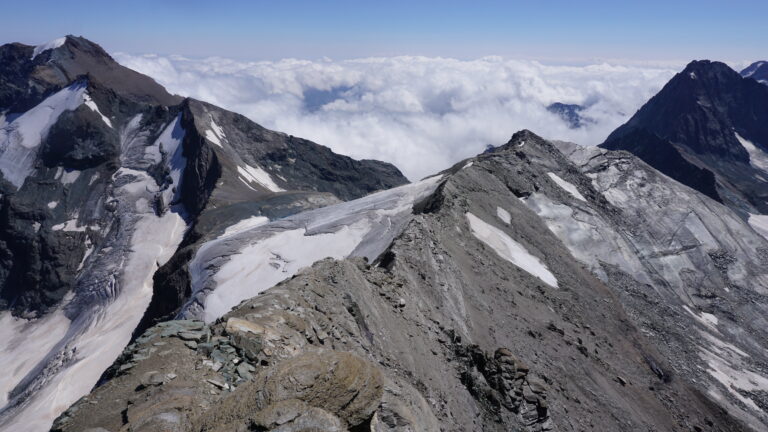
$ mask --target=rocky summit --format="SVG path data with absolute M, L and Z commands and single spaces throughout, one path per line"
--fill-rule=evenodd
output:
M 768 218 L 764 213 L 768 113 L 760 107 L 768 89 L 716 62 L 693 62 L 599 148 L 546 139 L 526 129 L 515 133 L 509 141 L 412 184 L 393 166 L 382 162 L 347 158 L 311 141 L 268 130 L 240 115 L 197 100 L 171 95 L 153 80 L 121 66 L 93 42 L 70 36 L 38 47 L 15 44 L 0 46 L 0 290 L 3 345 L 0 360 L 10 373 L 1 378 L 0 431 L 112 432 L 347 431 L 763 431 L 768 429 Z

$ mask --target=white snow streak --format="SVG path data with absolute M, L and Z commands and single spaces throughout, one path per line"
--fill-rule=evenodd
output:
M 264 224 L 269 222 L 269 218 L 262 216 L 252 216 L 252 217 L 242 220 L 233 225 L 227 227 L 221 237 L 225 237 L 239 233 L 247 230 Z
M 61 176 L 60 181 L 64 184 L 71 184 L 75 182 L 79 177 L 81 172 L 77 170 L 70 170 L 66 169 Z
M 105 124 L 111 128 L 113 127 L 110 119 L 101 113 L 96 103 L 95 103 L 86 91 L 84 94 L 84 104 L 90 108 L 91 110 L 100 115 L 101 119 L 103 120 Z
M 509 212 L 504 209 L 500 207 L 497 207 L 497 215 L 501 220 L 507 224 L 511 224 L 511 216 Z
M 556 288 L 558 285 L 557 279 L 539 259 L 531 254 L 520 244 L 512 239 L 503 231 L 485 222 L 468 211 L 466 214 L 471 229 L 474 236 L 490 247 L 500 256 L 511 263 L 534 276 L 540 279 L 547 284 Z
M 750 160 L 750 164 L 754 167 L 763 171 L 768 172 L 768 155 L 763 151 L 755 146 L 751 141 L 747 140 L 742 137 L 737 133 L 734 133 L 737 139 L 749 154 Z
M 578 190 L 575 185 L 571 183 L 564 180 L 552 172 L 548 172 L 547 174 L 556 184 L 575 198 L 580 200 L 586 202 L 585 198 Z
M 222 128 L 214 121 L 212 116 L 210 117 L 211 122 L 210 125 L 211 129 L 206 130 L 205 134 L 207 139 L 216 145 L 223 148 L 222 140 L 223 141 L 227 140 L 225 134 Z
M 52 226 L 52 230 L 57 231 L 62 230 L 60 231 L 79 232 L 84 232 L 87 227 L 85 226 L 78 226 L 77 219 L 72 219 L 63 223 Z
M 245 299 L 253 297 L 295 274 L 301 269 L 327 257 L 342 259 L 351 255 L 375 258 L 388 246 L 392 238 L 399 233 L 398 223 L 412 213 L 413 203 L 432 192 L 442 177 L 438 175 L 418 182 L 379 192 L 355 200 L 301 213 L 273 223 L 257 226 L 262 221 L 255 217 L 239 222 L 226 230 L 224 235 L 202 245 L 189 265 L 193 289 L 196 294 L 212 281 L 211 291 L 203 301 L 202 318 L 209 322 L 215 320 Z M 218 264 L 221 255 L 233 253 L 224 264 Z M 237 245 L 233 250 L 228 245 Z M 220 266 L 217 271 L 211 269 Z
M 254 168 L 246 163 L 244 167 L 240 166 L 237 167 L 238 172 L 246 184 L 249 182 L 253 182 L 258 184 L 272 192 L 280 192 L 285 191 L 277 185 L 266 171 L 259 167 Z
M 66 37 L 62 37 L 50 41 L 40 45 L 38 45 L 34 48 L 33 53 L 31 59 L 33 59 L 38 55 L 45 51 L 58 48 L 62 46 L 66 41 Z
M 768 215 L 759 215 L 750 213 L 748 220 L 749 225 L 759 234 L 767 239 L 768 239 Z

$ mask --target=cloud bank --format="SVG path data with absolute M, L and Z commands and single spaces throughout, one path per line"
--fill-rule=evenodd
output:
M 220 58 L 190 59 L 177 56 L 131 55 L 119 53 L 114 57 L 124 65 L 154 78 L 171 92 L 200 99 L 242 114 L 268 128 L 306 138 L 358 159 L 377 159 L 394 163 L 413 181 L 443 169 L 462 159 L 483 151 L 488 144 L 504 144 L 514 132 L 526 128 L 547 138 L 572 141 L 585 145 L 598 145 L 615 128 L 625 121 L 669 80 L 678 69 L 665 66 L 650 66 L 598 64 L 583 66 L 552 66 L 535 62 L 489 57 L 473 60 L 419 57 L 369 58 L 339 61 L 326 59 L 318 61 L 287 59 L 279 61 L 243 62 Z M 553 102 L 572 103 L 588 106 L 582 114 L 594 120 L 581 129 L 570 129 L 564 120 L 545 109 Z

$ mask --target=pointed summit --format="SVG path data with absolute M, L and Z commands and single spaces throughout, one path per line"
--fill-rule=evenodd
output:
M 684 70 L 676 75 L 627 122 L 612 133 L 602 145 L 606 148 L 630 151 L 667 175 L 733 207 L 748 211 L 768 211 L 768 174 L 758 161 L 768 156 L 768 88 L 742 76 L 724 63 L 706 60 L 690 62 Z
M 155 105 L 174 105 L 179 103 L 183 98 L 168 93 L 165 89 L 151 78 L 138 73 L 119 64 L 99 45 L 82 37 L 69 35 L 36 46 L 32 46 L 16 43 L 0 46 L 0 111 L 19 112 L 39 103 L 45 96 L 68 85 L 82 76 L 88 76 L 89 81 L 114 91 L 130 101 Z

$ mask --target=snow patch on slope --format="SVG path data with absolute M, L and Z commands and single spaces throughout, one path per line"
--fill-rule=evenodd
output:
M 223 148 L 222 141 L 226 140 L 225 134 L 222 128 L 214 121 L 211 115 L 211 121 L 210 125 L 211 129 L 206 130 L 205 134 L 207 139 L 211 142 L 220 147 Z
M 269 218 L 262 216 L 252 216 L 252 217 L 242 220 L 233 225 L 227 227 L 221 237 L 225 237 L 239 233 L 247 230 L 264 224 L 269 222 Z
M 767 239 L 768 239 L 768 215 L 759 215 L 750 213 L 748 220 L 749 225 L 759 234 Z
M 485 222 L 468 211 L 466 214 L 471 229 L 474 236 L 490 247 L 500 256 L 516 266 L 538 278 L 549 285 L 556 288 L 558 284 L 557 280 L 540 259 L 532 255 L 519 243 L 514 240 L 501 230 Z
M 749 154 L 750 160 L 750 164 L 755 168 L 768 172 L 768 155 L 763 151 L 755 146 L 751 141 L 747 140 L 742 137 L 737 133 L 735 133 L 736 138 Z
M 74 170 L 66 169 L 61 172 L 60 181 L 64 184 L 71 184 L 75 182 L 79 177 L 81 172 L 78 170 Z
M 79 82 L 63 89 L 47 98 L 38 105 L 19 116 L 0 130 L 0 170 L 5 178 L 15 186 L 20 189 L 27 176 L 32 172 L 37 156 L 38 148 L 50 129 L 63 112 L 74 110 L 84 102 L 86 83 Z
M 52 230 L 57 231 L 62 230 L 60 231 L 79 232 L 84 232 L 87 227 L 85 226 L 78 226 L 77 219 L 72 219 L 62 223 L 52 226 Z
M 38 55 L 48 50 L 58 48 L 65 44 L 66 40 L 66 37 L 61 37 L 36 46 L 33 51 L 33 55 L 32 55 L 31 59 L 33 59 Z
M 580 200 L 586 202 L 585 198 L 572 183 L 566 181 L 552 172 L 548 172 L 547 174 L 556 184 L 575 198 Z
M 511 224 L 511 216 L 509 212 L 504 209 L 500 207 L 497 207 L 497 215 L 501 220 L 507 224 Z
M 40 358 L 44 357 L 66 333 L 70 322 L 64 314 L 63 309 L 59 307 L 57 311 L 35 320 L 27 320 L 13 317 L 9 310 L 0 314 L 0 340 L 4 341 L 0 349 L 0 356 L 3 360 L 3 367 L 6 373 L 0 374 L 0 408 L 8 402 L 8 394 L 36 365 Z M 28 341 L 34 341 L 31 345 Z
M 362 220 L 352 225 L 346 226 L 335 232 L 312 235 L 306 235 L 306 229 L 299 229 L 280 232 L 260 242 L 243 249 L 221 268 L 216 276 L 217 288 L 206 300 L 204 320 L 210 322 L 225 314 L 244 299 L 252 297 L 275 285 L 290 275 L 296 274 L 300 269 L 325 258 L 342 259 L 349 255 L 362 240 L 371 227 L 367 220 Z
M 246 184 L 249 182 L 253 182 L 258 184 L 272 192 L 279 192 L 286 191 L 277 185 L 266 171 L 259 167 L 255 168 L 249 165 L 245 164 L 245 166 L 238 166 L 237 169 L 239 174 Z
M 701 349 L 701 357 L 706 361 L 709 368 L 707 372 L 727 389 L 731 395 L 755 411 L 762 411 L 758 405 L 750 398 L 745 396 L 737 390 L 752 391 L 765 391 L 768 387 L 768 379 L 756 373 L 745 368 L 739 370 L 733 367 L 732 363 L 716 353 L 706 349 Z
M 185 133 L 181 124 L 181 114 L 179 114 L 164 130 L 156 142 L 156 147 L 160 148 L 167 158 L 167 166 L 170 172 L 170 176 L 173 184 L 163 192 L 163 198 L 165 203 L 170 203 L 175 201 L 181 190 L 180 185 L 183 170 L 186 166 L 186 158 L 183 154 L 183 149 L 181 145 Z
M 113 127 L 111 120 L 101 113 L 98 107 L 87 92 L 84 92 L 84 104 L 97 114 L 99 114 L 104 123 L 111 128 Z

